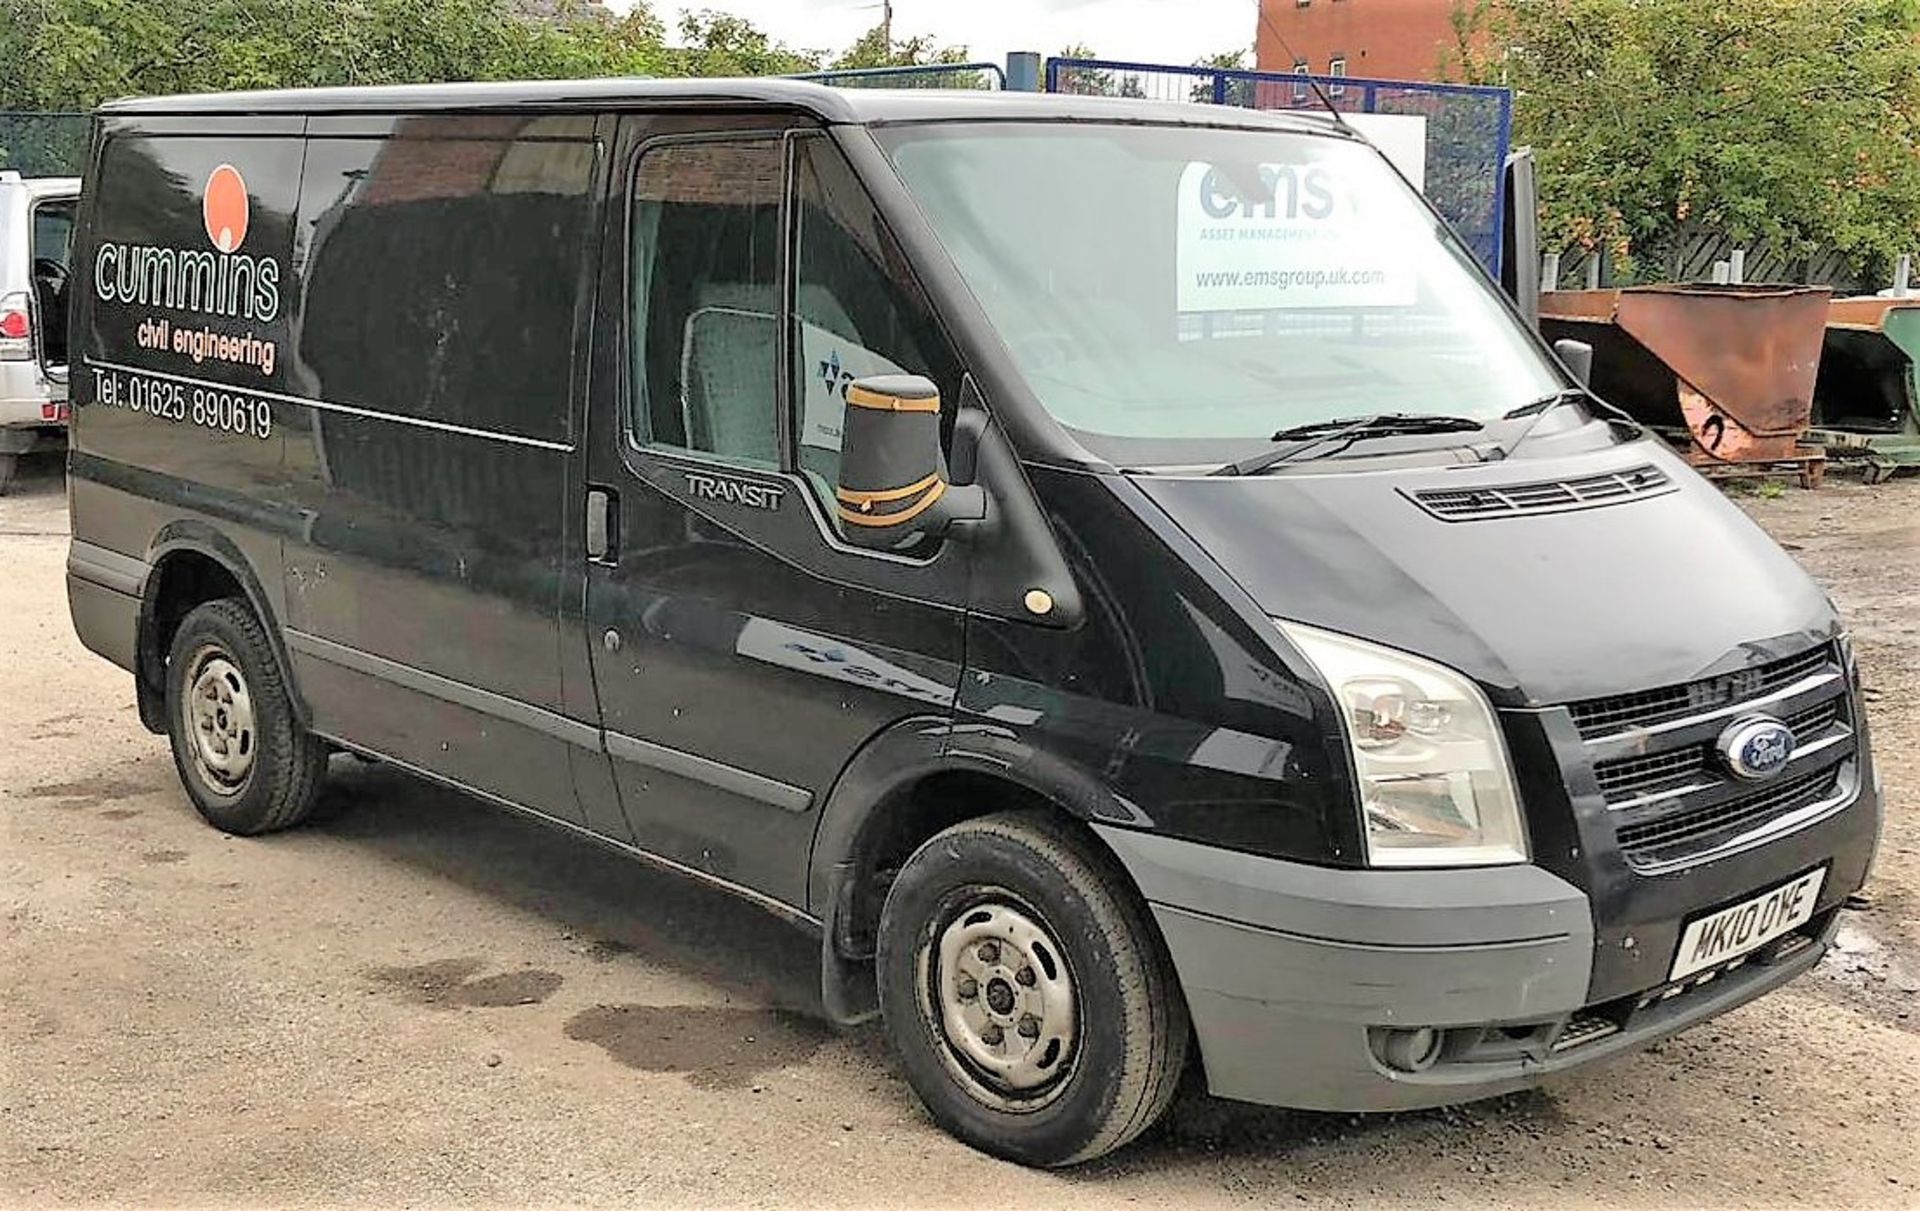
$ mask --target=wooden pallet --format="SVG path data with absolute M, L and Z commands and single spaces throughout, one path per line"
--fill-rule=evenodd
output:
M 1797 454 L 1787 457 L 1740 462 L 1730 462 L 1713 458 L 1698 446 L 1690 430 L 1676 426 L 1647 426 L 1653 431 L 1672 443 L 1694 469 L 1711 480 L 1795 478 L 1801 487 L 1810 490 L 1819 488 L 1823 482 L 1828 460 L 1826 450 L 1816 447 L 1800 446 Z
M 1732 463 L 1691 455 L 1688 461 L 1699 473 L 1712 480 L 1759 479 L 1795 477 L 1802 489 L 1815 490 L 1822 485 L 1828 460 L 1824 452 L 1811 452 L 1788 458 Z

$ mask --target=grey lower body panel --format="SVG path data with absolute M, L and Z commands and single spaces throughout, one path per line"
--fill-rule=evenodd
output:
M 121 594 L 137 597 L 141 595 L 149 569 L 145 560 L 77 539 L 70 540 L 67 569 L 71 576 L 105 587 Z
M 1223 1097 L 1303 1109 L 1348 1112 L 1387 1111 L 1464 1102 L 1530 1087 L 1544 1076 L 1643 1045 L 1768 991 L 1816 962 L 1824 946 L 1809 945 L 1776 963 L 1757 963 L 1632 1016 L 1623 1029 L 1561 1052 L 1551 1046 L 1588 1002 L 1594 930 L 1584 893 L 1536 866 L 1466 870 L 1328 870 L 1103 826 L 1097 828 L 1147 896 L 1186 995 L 1212 1093 Z M 1449 1041 L 1440 1061 L 1418 1073 L 1399 1072 L 1381 1061 L 1375 1043 L 1382 1029 L 1434 1027 Z
M 1153 913 L 1172 954 L 1197 1032 L 1211 1091 L 1221 1097 L 1306 1109 L 1341 1111 L 1391 1110 L 1462 1101 L 1502 1093 L 1529 1083 L 1519 1072 L 1457 1074 L 1443 1064 L 1417 1078 L 1392 1072 L 1374 1060 L 1369 1029 L 1381 1026 L 1465 1027 L 1570 1016 L 1584 998 L 1590 964 L 1590 941 L 1568 937 L 1515 944 L 1433 947 L 1354 945 L 1299 937 L 1154 904 Z
M 1576 1004 L 1551 1012 L 1536 998 L 1523 1013 L 1516 998 L 1503 1005 L 1486 955 L 1311 954 L 1293 938 L 1223 923 L 1155 905 L 1155 916 L 1173 952 L 1198 1038 L 1211 1092 L 1220 1097 L 1299 1109 L 1341 1112 L 1395 1111 L 1463 1103 L 1531 1088 L 1549 1076 L 1633 1051 L 1756 998 L 1798 976 L 1819 961 L 1831 933 L 1776 965 L 1751 965 L 1687 996 L 1636 1015 L 1627 1028 L 1569 1052 L 1441 1062 L 1419 1075 L 1396 1072 L 1378 1061 L 1370 1042 L 1370 1025 L 1484 1025 L 1514 1022 L 1550 1039 L 1575 1015 Z M 1450 1012 L 1473 1006 L 1488 1011 L 1475 1023 L 1447 1022 Z M 1250 982 L 1269 994 L 1247 993 Z
M 148 567 L 143 560 L 75 539 L 69 547 L 67 586 L 70 614 L 76 633 L 85 647 L 129 671 L 135 670 L 141 596 Z

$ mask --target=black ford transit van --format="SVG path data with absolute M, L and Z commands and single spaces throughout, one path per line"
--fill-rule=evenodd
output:
M 70 609 L 86 646 L 133 672 L 143 722 L 169 738 L 188 796 L 214 826 L 249 835 L 298 823 L 338 749 L 388 762 L 753 899 L 818 937 L 827 1011 L 848 1024 L 881 1011 L 912 1085 L 938 1122 L 980 1148 L 1035 1164 L 1070 1164 L 1118 1147 L 1157 1119 L 1191 1056 L 1225 1098 L 1363 1112 L 1488 1097 L 1657 1039 L 1774 989 L 1816 962 L 1871 861 L 1881 812 L 1851 652 L 1831 604 L 1785 554 L 1656 441 L 1614 420 L 1546 350 L 1433 213 L 1366 143 L 1330 121 L 1211 107 L 1009 95 L 842 93 L 796 82 L 597 82 L 186 97 L 111 104 L 97 116 L 75 268 Z

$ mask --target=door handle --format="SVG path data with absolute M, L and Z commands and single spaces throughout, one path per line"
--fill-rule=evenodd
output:
M 585 546 L 588 559 L 598 562 L 613 563 L 617 557 L 617 495 L 610 488 L 590 487 L 586 495 L 585 530 Z

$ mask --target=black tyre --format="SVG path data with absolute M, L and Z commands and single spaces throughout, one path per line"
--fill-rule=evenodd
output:
M 244 601 L 224 599 L 199 605 L 182 620 L 168 658 L 166 678 L 168 733 L 177 770 L 194 806 L 208 822 L 226 832 L 251 836 L 292 826 L 306 818 L 314 806 L 326 770 L 327 744 L 298 727 L 281 672 L 261 623 Z
M 914 1090 L 935 1120 L 958 1138 L 989 1153 L 1030 1165 L 1061 1166 L 1091 1160 L 1123 1145 L 1158 1120 L 1174 1093 L 1185 1062 L 1190 1032 L 1186 1007 L 1144 905 L 1114 865 L 1069 824 L 1036 814 L 1006 813 L 963 822 L 935 835 L 910 857 L 890 890 L 882 915 L 877 961 L 880 998 L 889 1034 Z

